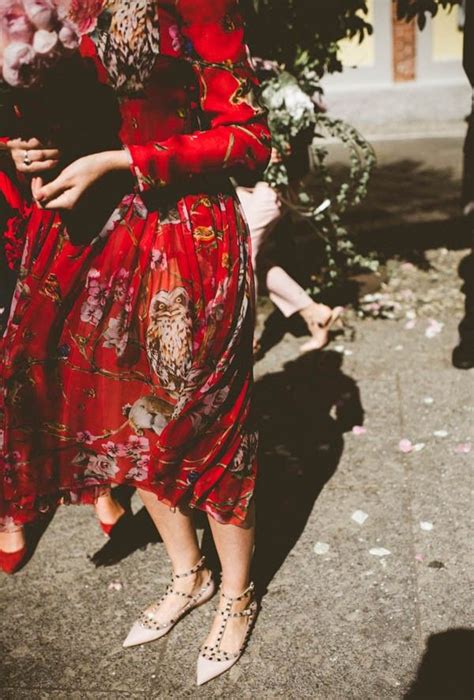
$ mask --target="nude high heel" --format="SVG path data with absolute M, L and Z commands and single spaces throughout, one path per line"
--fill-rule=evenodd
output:
M 218 612 L 223 617 L 216 643 L 210 646 L 204 645 L 197 660 L 197 685 L 199 686 L 223 674 L 236 664 L 242 655 L 248 642 L 258 611 L 258 605 L 254 598 L 254 584 L 252 583 L 240 596 L 234 597 L 229 596 L 221 590 L 221 594 L 227 602 L 224 609 Z M 243 641 L 238 651 L 234 653 L 226 652 L 220 647 L 229 619 L 238 617 L 247 617 L 247 626 Z M 249 598 L 249 606 L 240 612 L 232 613 L 232 604 L 247 597 Z
M 215 584 L 211 572 L 209 572 L 209 577 L 205 584 L 194 594 L 189 594 L 175 590 L 174 586 L 175 580 L 190 576 L 205 568 L 205 557 L 202 557 L 198 563 L 189 571 L 179 574 L 173 574 L 171 582 L 162 598 L 154 604 L 152 608 L 157 608 L 164 600 L 168 595 L 176 595 L 187 599 L 186 603 L 174 617 L 164 624 L 158 624 L 154 618 L 153 611 L 143 612 L 138 619 L 133 625 L 127 637 L 123 643 L 123 647 L 125 648 L 154 641 L 166 635 L 187 613 L 205 603 L 215 594 Z

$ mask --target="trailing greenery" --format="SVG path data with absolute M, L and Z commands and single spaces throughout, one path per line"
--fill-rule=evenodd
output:
M 262 100 L 269 110 L 269 121 L 275 147 L 282 156 L 281 162 L 273 162 L 266 172 L 266 180 L 280 191 L 282 199 L 295 216 L 304 219 L 324 244 L 324 259 L 319 262 L 322 272 L 318 277 L 321 286 L 327 288 L 337 285 L 350 274 L 365 269 L 377 270 L 377 260 L 359 254 L 352 238 L 343 224 L 342 217 L 348 208 L 357 204 L 366 196 L 370 174 L 376 161 L 373 149 L 357 130 L 341 120 L 331 118 L 319 112 L 315 104 L 300 86 L 296 78 L 286 71 L 280 71 L 264 82 Z M 293 192 L 286 168 L 286 155 L 290 153 L 295 138 L 301 133 L 314 133 L 313 147 L 316 181 L 310 189 L 300 185 L 297 192 Z M 338 187 L 335 183 L 327 162 L 329 153 L 327 144 L 329 139 L 336 140 L 344 145 L 349 155 L 350 168 L 347 179 Z M 321 292 L 321 287 L 316 285 L 310 290 L 314 294 Z M 317 190 L 317 199 L 312 195 Z

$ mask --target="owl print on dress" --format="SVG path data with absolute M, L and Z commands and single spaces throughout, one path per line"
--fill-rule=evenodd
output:
M 192 341 L 192 320 L 190 312 L 190 299 L 186 290 L 181 286 L 168 291 L 162 290 L 155 294 L 151 301 L 149 312 L 149 324 L 147 329 L 146 340 L 147 353 L 152 369 L 159 378 L 162 386 L 172 397 L 177 398 L 185 382 L 192 365 L 193 346 Z
M 130 409 L 128 415 L 128 419 L 131 426 L 138 435 L 143 435 L 143 430 L 153 430 L 157 435 L 161 434 L 171 418 L 173 411 L 173 406 L 159 398 L 154 396 L 147 396 L 137 400 Z
M 109 74 L 110 81 L 116 91 L 120 94 L 132 95 L 142 93 L 151 74 L 160 49 L 160 40 L 159 27 L 156 21 L 156 3 L 152 0 L 108 0 L 91 37 L 96 44 L 98 53 Z

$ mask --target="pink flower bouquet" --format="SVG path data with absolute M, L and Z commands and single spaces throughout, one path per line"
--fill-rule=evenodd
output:
M 49 68 L 63 57 L 77 51 L 80 39 L 79 30 L 68 18 L 69 0 L 0 0 L 0 73 L 5 83 L 14 88 L 27 88 L 38 85 Z

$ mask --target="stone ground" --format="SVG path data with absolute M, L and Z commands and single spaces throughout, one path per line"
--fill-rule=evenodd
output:
M 370 198 L 353 221 L 384 249 L 390 278 L 368 313 L 393 319 L 348 317 L 351 328 L 321 353 L 299 356 L 300 339 L 288 333 L 257 365 L 256 402 L 261 421 L 262 440 L 258 551 L 255 574 L 263 594 L 262 611 L 246 655 L 228 675 L 198 690 L 194 684 L 195 660 L 213 611 L 212 603 L 191 614 L 162 641 L 125 652 L 120 645 L 138 611 L 161 593 L 170 574 L 162 544 L 153 543 L 126 556 L 106 545 L 90 509 L 60 509 L 41 540 L 32 561 L 14 577 L 1 579 L 0 694 L 3 700 L 44 698 L 82 700 L 185 698 L 375 700 L 407 698 L 471 698 L 470 655 L 472 648 L 470 580 L 473 572 L 471 477 L 474 451 L 466 452 L 473 441 L 473 372 L 457 371 L 449 365 L 463 303 L 457 267 L 468 251 L 457 217 L 461 140 L 448 139 L 377 143 L 380 165 Z M 113 564 L 96 569 L 87 557 L 99 551 L 99 559 Z M 410 454 L 399 450 L 401 438 L 417 446 Z M 271 308 L 263 301 L 259 312 L 261 324 Z

